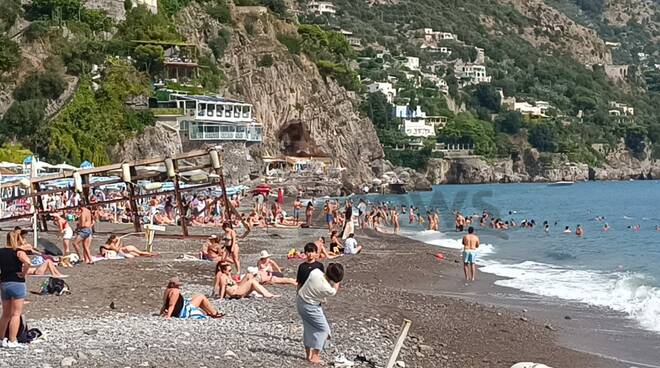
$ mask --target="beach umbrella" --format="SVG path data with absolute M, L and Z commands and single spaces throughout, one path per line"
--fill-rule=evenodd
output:
M 83 169 L 89 169 L 94 167 L 93 163 L 92 163 L 89 161 L 85 160 L 85 161 L 81 163 L 80 168 Z
M 54 165 L 53 168 L 61 170 L 73 171 L 77 169 L 76 167 L 65 163 L 61 163 L 63 164 Z
M 28 165 L 32 163 L 33 159 L 33 156 L 28 156 L 23 160 L 23 164 L 26 165 Z
M 20 166 L 22 165 L 9 162 L 8 162 L 2 161 L 4 162 L 0 162 L 0 168 L 9 169 L 17 168 L 22 167 Z

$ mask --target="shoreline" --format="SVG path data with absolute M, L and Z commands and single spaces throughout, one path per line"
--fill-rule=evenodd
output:
M 30 295 L 26 311 L 29 325 L 41 329 L 49 339 L 47 343 L 39 342 L 25 352 L 0 351 L 0 366 L 45 363 L 58 367 L 62 359 L 71 357 L 78 361 L 77 366 L 139 366 L 170 367 L 214 365 L 237 367 L 267 366 L 271 367 L 308 366 L 302 361 L 300 323 L 293 304 L 294 288 L 268 286 L 283 297 L 276 300 L 254 299 L 214 302 L 228 316 L 218 321 L 167 321 L 152 315 L 157 311 L 165 281 L 175 273 L 182 278 L 184 291 L 210 292 L 213 265 L 209 262 L 177 260 L 180 253 L 192 254 L 202 245 L 200 240 L 156 239 L 156 250 L 162 252 L 160 257 L 119 261 L 104 261 L 94 265 L 64 269 L 74 294 L 59 297 Z M 490 291 L 499 289 L 487 274 L 479 273 L 477 282 L 463 295 L 443 295 L 464 286 L 461 265 L 456 263 L 458 252 L 446 251 L 447 259 L 439 263 L 432 255 L 438 248 L 395 235 L 382 234 L 367 230 L 358 232 L 356 236 L 366 247 L 362 255 L 338 258 L 347 270 L 347 280 L 336 297 L 329 300 L 326 310 L 333 332 L 333 338 L 323 357 L 327 362 L 343 352 L 351 361 L 361 354 L 381 367 L 386 363 L 403 318 L 412 319 L 413 325 L 399 358 L 409 367 L 437 367 L 439 362 L 448 367 L 508 367 L 517 362 L 532 361 L 555 367 L 625 367 L 623 363 L 566 348 L 561 343 L 560 333 L 548 330 L 534 314 L 524 322 L 519 311 L 479 299 L 483 290 Z M 255 263 L 260 250 L 267 249 L 291 277 L 300 261 L 285 259 L 286 252 L 293 247 L 298 249 L 318 235 L 327 235 L 325 229 L 270 229 L 258 229 L 240 244 L 244 267 Z M 215 233 L 217 229 L 195 228 L 196 235 Z M 145 239 L 130 236 L 126 242 L 140 246 Z M 182 338 L 186 349 L 175 349 Z M 34 291 L 36 282 L 31 280 L 28 289 Z M 103 240 L 96 237 L 93 242 L 93 248 Z M 45 354 L 33 354 L 33 349 L 44 350 Z M 53 235 L 44 236 L 60 244 Z M 110 302 L 115 302 L 116 309 L 109 309 Z M 218 343 L 207 347 L 209 339 Z
M 533 319 L 547 328 L 558 333 L 558 344 L 573 350 L 640 367 L 658 368 L 660 360 L 660 335 L 652 331 L 642 329 L 635 320 L 628 317 L 623 313 L 612 310 L 606 307 L 598 307 L 582 302 L 535 294 L 511 287 L 496 284 L 497 281 L 509 279 L 507 277 L 485 272 L 478 272 L 477 281 L 485 281 L 491 286 L 483 285 L 477 287 L 478 293 L 467 291 L 436 291 L 441 295 L 459 298 L 485 304 L 506 308 L 517 313 L 523 318 Z M 442 246 L 434 246 L 446 252 L 452 252 L 459 256 L 460 251 Z

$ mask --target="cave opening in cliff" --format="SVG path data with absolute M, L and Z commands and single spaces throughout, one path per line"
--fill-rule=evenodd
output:
M 283 154 L 291 156 L 324 156 L 312 139 L 309 131 L 301 121 L 293 121 L 295 122 L 290 122 L 281 129 L 278 134 L 278 139 L 280 146 L 280 150 Z

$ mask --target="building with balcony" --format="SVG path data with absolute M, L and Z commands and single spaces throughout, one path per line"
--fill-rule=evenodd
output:
M 331 2 L 323 1 L 318 1 L 312 0 L 307 6 L 307 12 L 318 16 L 327 15 L 334 16 L 336 13 L 336 9 L 335 5 Z
M 391 83 L 387 82 L 376 82 L 368 85 L 367 88 L 368 92 L 371 93 L 381 92 L 386 96 L 388 103 L 392 103 L 393 99 L 395 98 L 397 94 L 396 90 Z
M 235 100 L 218 97 L 171 93 L 168 101 L 158 103 L 158 107 L 152 110 L 160 123 L 178 132 L 182 142 L 236 141 L 250 143 L 258 143 L 262 141 L 263 126 L 253 118 L 253 105 Z
M 429 120 L 425 112 L 421 111 L 421 106 L 416 106 L 414 109 L 406 105 L 398 105 L 394 107 L 393 113 L 396 118 L 400 118 L 402 123 L 399 126 L 400 131 L 408 136 L 413 137 L 425 138 L 435 136 L 435 124 Z
M 486 69 L 485 65 L 466 63 L 459 60 L 454 66 L 454 72 L 455 76 L 459 81 L 462 87 L 470 85 L 479 84 L 487 84 L 491 82 L 492 77 L 487 75 Z

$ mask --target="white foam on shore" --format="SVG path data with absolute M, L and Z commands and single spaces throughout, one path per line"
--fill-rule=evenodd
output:
M 416 231 L 403 229 L 401 232 L 402 236 L 428 244 L 445 248 L 461 250 L 463 249 L 462 241 L 459 239 L 453 239 L 449 238 L 443 233 L 438 231 L 430 230 Z M 490 244 L 481 244 L 478 250 L 478 255 L 482 256 L 494 253 L 494 247 Z
M 513 288 L 534 294 L 581 302 L 600 307 L 607 307 L 615 311 L 624 313 L 632 319 L 636 320 L 642 328 L 660 333 L 660 288 L 648 286 L 654 282 L 643 274 L 631 272 L 621 272 L 607 273 L 590 270 L 575 270 L 554 265 L 529 261 L 515 264 L 504 264 L 492 259 L 495 249 L 491 244 L 483 244 L 479 249 L 478 263 L 481 271 L 508 278 L 496 281 L 497 285 Z M 401 235 L 428 244 L 451 249 L 462 249 L 461 240 L 451 239 L 441 232 L 427 230 L 423 231 L 404 230 Z
M 493 261 L 481 268 L 482 271 L 509 278 L 510 279 L 496 281 L 497 285 L 515 288 L 526 292 L 568 300 L 574 300 L 601 307 L 608 307 L 616 311 L 621 312 L 638 321 L 642 328 L 660 333 L 660 289 L 648 286 L 650 280 L 644 275 L 632 272 L 606 273 L 588 270 L 573 270 L 548 264 L 527 261 L 517 264 L 502 264 Z

